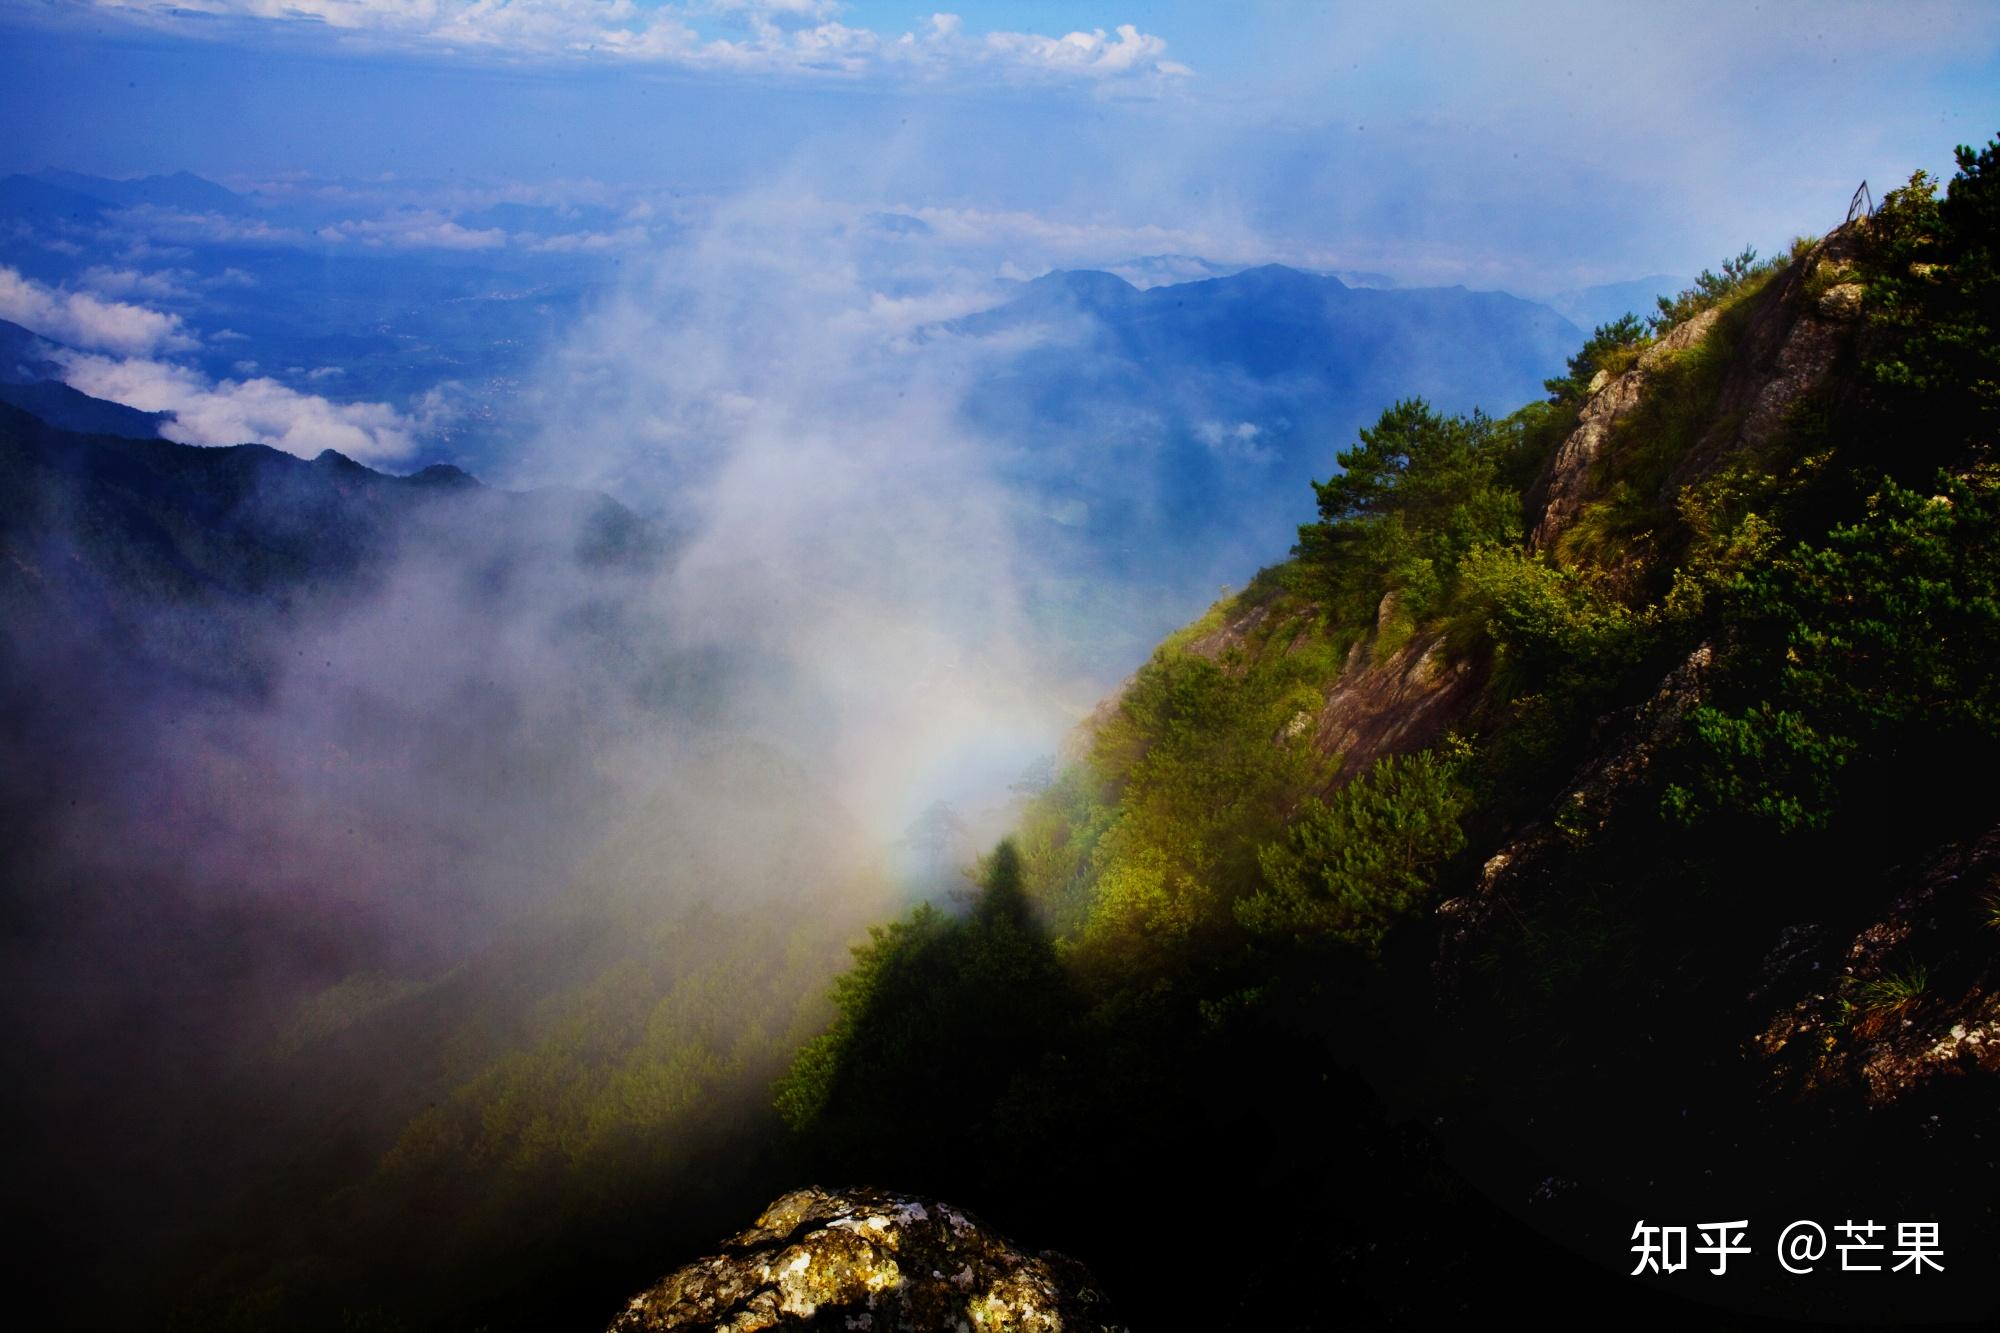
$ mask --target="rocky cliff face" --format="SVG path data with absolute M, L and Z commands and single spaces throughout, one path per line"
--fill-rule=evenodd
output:
M 1668 505 L 1682 491 L 1735 459 L 1759 457 L 1783 432 L 1795 410 L 1828 383 L 1852 347 L 1861 309 L 1853 262 L 1865 223 L 1851 223 L 1829 234 L 1790 264 L 1746 313 L 1703 430 L 1666 475 L 1655 498 Z M 1561 445 L 1531 499 L 1540 503 L 1531 525 L 1530 546 L 1551 551 L 1566 528 L 1608 488 L 1606 461 L 1652 396 L 1662 392 L 1674 363 L 1715 335 L 1724 312 L 1712 307 L 1673 327 L 1643 351 L 1631 368 L 1615 376 L 1599 372 L 1575 429 Z
M 1565 532 L 1612 488 L 1619 455 L 1645 442 L 1634 438 L 1660 394 L 1684 392 L 1672 379 L 1675 366 L 1690 354 L 1705 350 L 1726 357 L 1719 380 L 1697 409 L 1702 423 L 1683 454 L 1664 475 L 1655 498 L 1670 508 L 1674 496 L 1735 462 L 1763 458 L 1806 404 L 1827 389 L 1852 351 L 1858 323 L 1860 286 L 1851 279 L 1861 224 L 1849 224 L 1828 235 L 1794 261 L 1743 311 L 1734 312 L 1728 348 L 1713 348 L 1725 311 L 1712 307 L 1675 326 L 1643 350 L 1630 368 L 1615 376 L 1601 373 L 1578 417 L 1529 496 L 1530 548 L 1552 553 Z M 1394 594 L 1384 600 L 1371 633 L 1355 645 L 1342 672 L 1327 683 L 1318 713 L 1297 722 L 1323 754 L 1339 757 L 1336 782 L 1344 782 L 1382 756 L 1418 751 L 1474 718 L 1483 700 L 1489 664 L 1451 653 L 1444 635 L 1398 625 Z M 1185 651 L 1219 662 L 1294 651 L 1310 633 L 1317 608 L 1293 606 L 1280 615 L 1268 604 L 1247 605 L 1186 644 Z M 1616 741 L 1592 762 L 1601 772 L 1578 774 L 1576 788 L 1599 786 L 1643 764 L 1647 740 L 1634 737 L 1638 752 L 1619 758 Z M 1694 700 L 1688 679 L 1662 684 L 1680 700 L 1659 724 L 1669 727 Z M 1099 723 L 1118 702 L 1114 695 L 1093 719 Z
M 1343 783 L 1382 756 L 1415 751 L 1435 743 L 1477 705 L 1487 675 L 1484 663 L 1451 653 L 1442 632 L 1409 633 L 1399 622 L 1393 593 L 1379 606 L 1375 631 L 1353 644 L 1342 671 L 1325 685 L 1319 708 L 1296 716 L 1285 730 L 1287 738 L 1309 733 L 1318 752 L 1339 758 L 1333 784 Z M 1258 606 L 1188 643 L 1187 652 L 1224 664 L 1249 662 L 1266 653 L 1290 654 L 1311 635 L 1316 607 L 1293 607 L 1283 618 L 1274 618 L 1270 606 Z
M 1721 313 L 1712 308 L 1675 327 L 1640 354 L 1636 366 L 1613 379 L 1600 370 L 1575 429 L 1557 450 L 1543 485 L 1541 511 L 1532 528 L 1529 543 L 1536 550 L 1551 550 L 1561 532 L 1601 490 L 1599 469 L 1619 427 L 1634 416 L 1665 367 L 1678 355 L 1700 344 L 1712 331 Z
M 610 1323 L 610 1333 L 664 1333 L 669 1330 L 911 1330 L 990 1330 L 994 1333 L 1087 1333 L 1114 1328 L 1106 1301 L 1083 1268 L 1058 1254 L 1024 1252 L 963 1211 L 936 1201 L 869 1189 L 833 1193 L 811 1187 L 785 1195 L 768 1207 L 751 1228 L 725 1241 L 721 1253 L 681 1268 L 639 1295 Z

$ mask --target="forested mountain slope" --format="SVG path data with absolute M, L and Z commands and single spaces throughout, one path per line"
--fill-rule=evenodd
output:
M 1765 265 L 1747 253 L 1700 280 L 1651 322 L 1601 327 L 1542 401 L 1500 420 L 1398 402 L 1342 454 L 1294 555 L 1161 647 L 1079 739 L 1077 758 L 982 866 L 983 892 L 962 920 L 929 908 L 879 932 L 834 993 L 841 1017 L 795 1064 L 778 1097 L 816 1179 L 869 1181 L 948 1197 L 1089 1263 L 1136 1325 L 1290 1327 L 1552 1307 L 1684 1323 L 1673 1296 L 1779 1317 L 1975 1316 L 1994 1307 L 1978 1258 L 1996 1241 L 1994 1075 L 2000 1072 L 2000 816 L 1985 778 L 2000 755 L 2000 475 L 1995 472 L 2000 151 L 1988 146 L 1943 191 L 1920 174 L 1876 211 Z M 1773 1254 L 1779 1230 L 1796 1219 L 1940 1223 L 1947 1259 L 1921 1284 L 1787 1274 Z M 1634 1225 L 1746 1218 L 1755 1254 L 1726 1273 L 1630 1280 Z

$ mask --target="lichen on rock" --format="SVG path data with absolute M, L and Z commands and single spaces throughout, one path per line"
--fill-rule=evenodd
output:
M 1091 1333 L 1115 1329 L 1107 1302 L 1083 1267 L 1058 1254 L 1021 1251 L 963 1211 L 942 1203 L 870 1189 L 833 1192 L 808 1187 L 785 1195 L 769 1206 L 752 1227 L 723 1243 L 722 1253 L 690 1263 L 636 1296 L 609 1326 L 610 1333 L 663 1333 L 667 1330 L 905 1330 L 912 1333 L 959 1329 L 969 1333 Z

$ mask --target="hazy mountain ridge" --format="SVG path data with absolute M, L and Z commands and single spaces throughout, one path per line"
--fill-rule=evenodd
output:
M 637 565 L 662 557 L 665 544 L 642 520 L 606 497 L 560 492 L 517 495 L 487 490 L 461 470 L 437 464 L 403 478 L 377 472 L 329 450 L 310 462 L 259 444 L 212 448 L 62 430 L 15 408 L 0 409 L 0 463 L 9 484 L 0 522 L 11 598 L 47 606 L 48 614 L 73 619 L 83 607 L 100 608 L 103 633 L 138 633 L 119 648 L 128 653 L 152 641 L 141 628 L 156 612 L 179 619 L 202 607 L 220 636 L 231 621 L 253 639 L 293 603 L 359 595 L 400 557 L 410 536 L 448 513 L 457 522 L 469 508 L 487 538 L 483 551 L 460 551 L 467 562 L 492 561 L 496 570 L 527 557 L 536 533 L 576 525 L 566 555 L 588 566 Z M 61 405 L 64 415 L 107 414 L 109 406 L 80 396 Z M 199 672 L 207 646 L 175 662 L 155 657 L 147 665 Z M 234 651 L 222 652 L 222 680 L 245 666 Z
M 89 396 L 63 382 L 63 367 L 50 357 L 62 350 L 59 345 L 9 321 L 0 320 L 0 403 L 7 403 L 59 428 L 86 434 L 116 435 L 139 439 L 158 438 L 161 426 L 172 419 L 171 413 L 147 412 Z
M 1199 591 L 1284 555 L 1283 532 L 1309 514 L 1310 479 L 1325 467 L 1325 441 L 1344 438 L 1394 397 L 1417 392 L 1453 410 L 1510 405 L 1534 394 L 1582 335 L 1555 312 L 1503 293 L 1447 289 L 1369 289 L 1274 264 L 1219 277 L 1139 289 L 1112 273 L 1056 271 L 1028 283 L 1011 301 L 944 326 L 943 334 L 1025 344 L 974 387 L 963 410 L 969 423 L 1018 451 L 1006 472 L 1063 518 L 1047 538 L 1077 548 L 1077 559 L 1127 577 Z
M 117 179 L 49 168 L 28 177 L 12 176 L 0 182 L 0 197 L 7 197 L 11 183 L 27 179 L 81 197 L 120 207 L 146 206 L 228 214 L 250 211 L 249 202 L 229 189 L 185 170 L 167 174 Z

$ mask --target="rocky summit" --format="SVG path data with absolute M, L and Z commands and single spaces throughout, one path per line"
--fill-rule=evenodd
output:
M 661 1333 L 666 1330 L 724 1330 L 741 1333 L 770 1329 L 1009 1330 L 1079 1333 L 1115 1329 L 1106 1299 L 1082 1266 L 1054 1252 L 1025 1253 L 962 1210 L 933 1200 L 875 1190 L 828 1191 L 809 1187 L 785 1195 L 770 1205 L 750 1228 L 726 1241 L 720 1254 L 684 1266 L 634 1298 L 609 1326 L 609 1333 Z

